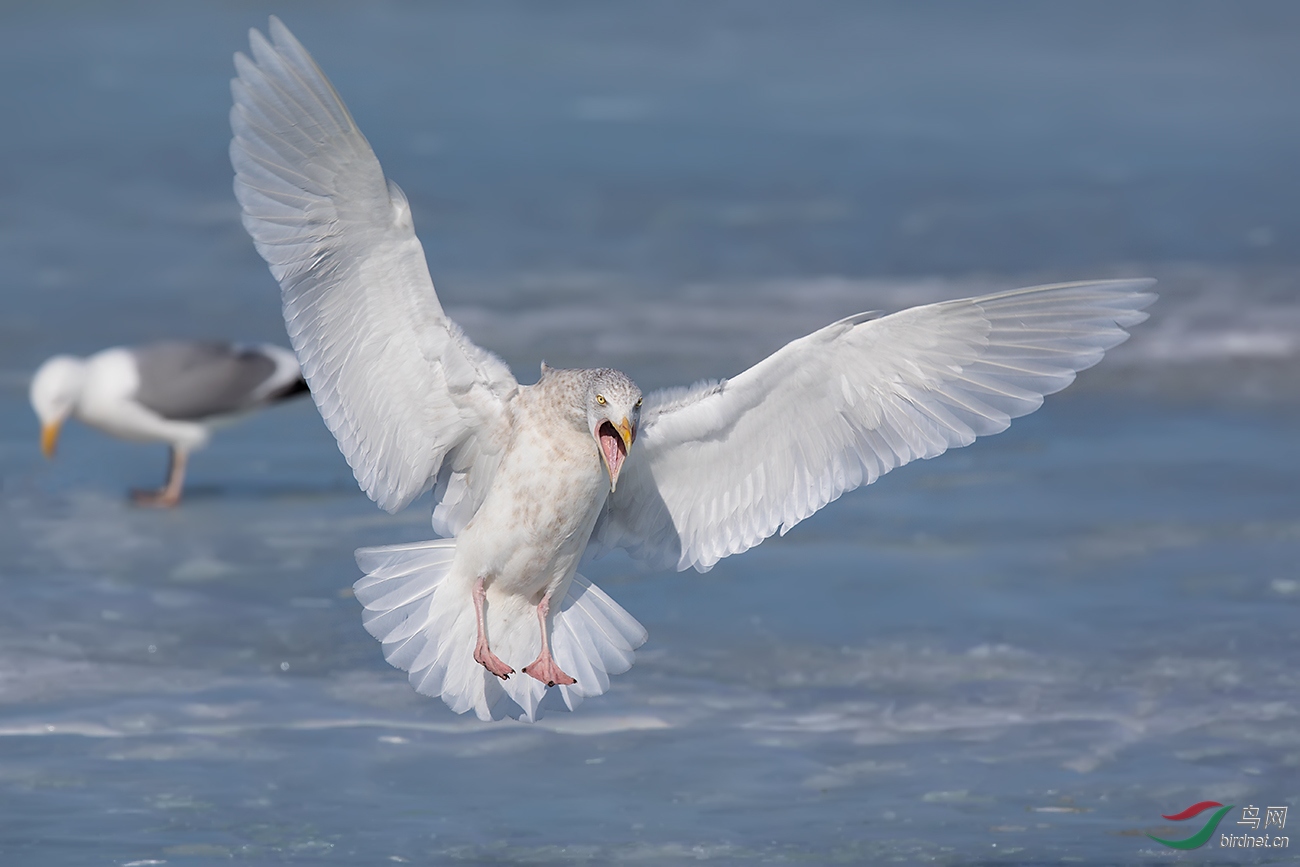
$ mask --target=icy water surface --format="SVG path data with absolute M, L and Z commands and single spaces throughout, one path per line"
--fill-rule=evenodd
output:
M 1292 4 L 758 4 L 416 6 L 400 4 L 10 6 L 1 11 L 0 254 L 0 863 L 11 865 L 589 863 L 1282 864 L 1291 852 L 1164 849 L 1143 835 L 1183 837 L 1195 830 L 1159 818 L 1198 801 L 1300 807 L 1300 269 L 1296 155 L 1300 150 L 1300 16 Z M 172 513 L 130 508 L 124 491 L 160 480 L 165 454 L 69 425 L 56 463 L 42 462 L 24 389 L 44 356 L 176 334 L 284 340 L 275 287 L 238 224 L 226 155 L 229 57 L 271 10 L 283 16 L 331 74 L 392 175 L 409 192 L 443 300 L 468 332 L 530 381 L 540 363 L 617 365 L 651 388 L 736 372 L 789 340 L 838 317 L 1056 279 L 1149 274 L 1162 280 L 1152 319 L 1098 368 L 1005 434 L 896 472 L 706 575 L 645 573 L 616 555 L 582 569 L 649 628 L 651 639 L 608 695 L 536 724 L 480 724 L 413 693 L 360 625 L 353 548 L 428 537 L 428 501 L 389 517 L 366 501 L 309 402 L 282 407 L 225 432 L 194 461 L 186 504 Z
M 126 507 L 111 483 L 11 482 L 3 506 L 6 602 L 0 644 L 0 785 L 6 805 L 0 846 L 19 863 L 219 862 L 379 863 L 392 855 L 418 862 L 716 861 L 1055 861 L 1070 855 L 1125 862 L 1156 854 L 1138 831 L 1160 829 L 1159 815 L 1198 801 L 1294 803 L 1300 750 L 1295 703 L 1300 540 L 1295 415 L 1161 411 L 1104 397 L 1057 402 L 996 439 L 892 475 L 779 539 L 701 575 L 642 576 L 605 560 L 585 570 L 646 624 L 652 640 L 608 696 L 538 724 L 478 724 L 412 693 L 359 625 L 350 548 L 423 535 L 424 513 L 383 518 L 342 479 L 337 455 L 304 406 L 234 431 L 206 454 L 186 508 L 163 516 Z M 127 450 L 86 437 L 68 442 L 68 473 Z M 157 468 L 122 459 L 120 485 Z M 5 430 L 10 455 L 27 431 Z

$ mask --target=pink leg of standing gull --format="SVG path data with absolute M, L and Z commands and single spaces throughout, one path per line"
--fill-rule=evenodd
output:
M 576 680 L 561 670 L 552 657 L 549 645 L 547 622 L 549 610 L 550 594 L 545 596 L 536 608 L 541 632 L 542 648 L 538 658 L 521 670 L 550 687 L 557 685 L 575 685 Z
M 176 507 L 181 499 L 187 460 L 187 453 L 173 446 L 171 450 L 168 478 L 163 488 L 156 491 L 147 491 L 135 490 L 131 492 L 132 499 L 137 505 L 164 508 Z
M 477 625 L 477 640 L 474 656 L 475 661 L 481 664 L 492 674 L 504 680 L 515 671 L 490 651 L 486 633 L 484 609 L 485 592 L 485 579 L 481 576 L 476 582 L 473 589 L 473 598 L 475 609 Z

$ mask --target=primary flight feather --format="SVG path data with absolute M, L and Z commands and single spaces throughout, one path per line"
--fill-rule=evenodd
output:
M 647 634 L 636 620 L 575 570 L 587 546 L 620 547 L 653 564 L 702 570 L 795 525 L 844 493 L 914 459 L 932 457 L 1006 428 L 1123 340 L 1153 298 L 1142 279 L 1043 286 L 917 307 L 882 317 L 855 315 L 797 339 L 733 379 L 645 395 L 625 374 L 611 369 L 544 370 L 537 384 L 522 387 L 498 358 L 473 344 L 440 307 L 404 194 L 385 177 L 372 150 L 318 65 L 277 18 L 270 19 L 270 41 L 253 29 L 250 58 L 236 54 L 231 154 L 244 224 L 281 287 L 288 331 L 315 400 L 364 491 L 391 512 L 434 488 L 433 528 L 448 539 L 358 550 L 357 561 L 367 575 L 354 586 L 368 631 L 382 641 L 387 661 L 409 672 L 413 687 L 483 719 L 538 718 L 548 707 L 569 708 L 608 689 L 610 675 L 626 671 Z

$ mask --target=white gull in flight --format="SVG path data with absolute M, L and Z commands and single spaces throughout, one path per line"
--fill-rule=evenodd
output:
M 536 385 L 520 385 L 501 360 L 473 343 L 440 307 L 405 196 L 384 174 L 370 146 L 320 68 L 278 19 L 270 19 L 270 41 L 254 29 L 250 34 L 252 58 L 236 54 L 231 154 L 244 224 L 281 287 L 287 328 L 321 413 L 365 492 L 389 512 L 434 489 L 433 529 L 444 539 L 358 550 L 357 561 L 367 575 L 354 585 L 366 627 L 417 690 L 484 719 L 537 718 L 549 707 L 570 709 L 608 689 L 610 675 L 627 671 L 647 634 L 636 620 L 575 570 L 587 546 L 620 547 L 655 565 L 702 570 L 792 527 L 844 493 L 914 459 L 929 458 L 1005 429 L 1127 337 L 1123 328 L 1145 320 L 1149 280 L 1110 281 L 1038 287 L 917 307 L 882 317 L 857 314 L 794 341 L 735 378 L 645 395 L 618 370 L 543 370 Z
M 133 500 L 142 505 L 169 507 L 177 505 L 181 497 L 188 455 L 207 444 L 213 428 L 248 413 L 307 391 L 294 354 L 274 345 L 239 345 L 215 341 L 164 341 L 146 345 L 106 349 L 85 358 L 62 354 L 48 359 L 37 370 L 30 384 L 30 401 L 42 425 L 41 444 L 46 457 L 53 457 L 62 425 L 70 416 L 115 437 L 142 442 L 165 442 L 171 446 L 168 479 L 158 491 L 133 491 Z

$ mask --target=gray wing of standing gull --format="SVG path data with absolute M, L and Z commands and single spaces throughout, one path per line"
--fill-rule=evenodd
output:
M 137 403 L 167 419 L 197 421 L 248 412 L 300 391 L 301 376 L 291 353 L 276 346 L 242 346 L 216 341 L 166 341 L 130 349 L 137 368 L 139 383 L 134 399 Z

